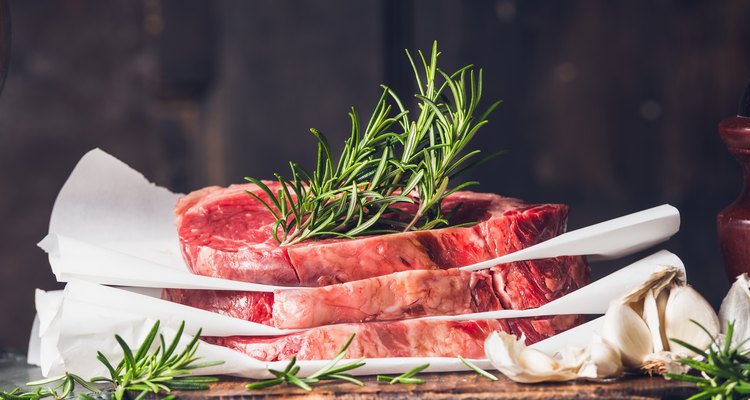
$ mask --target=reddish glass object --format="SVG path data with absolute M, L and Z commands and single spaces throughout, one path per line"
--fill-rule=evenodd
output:
M 719 124 L 719 132 L 721 137 L 726 144 L 730 153 L 738 160 L 742 167 L 744 176 L 744 182 L 742 191 L 737 199 L 717 215 L 717 229 L 726 271 L 728 277 L 732 282 L 736 276 L 745 272 L 750 274 L 750 84 L 748 84 L 741 99 L 738 115 L 724 120 Z

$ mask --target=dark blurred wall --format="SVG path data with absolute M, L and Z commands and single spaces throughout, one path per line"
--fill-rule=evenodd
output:
M 480 189 L 540 202 L 570 203 L 572 228 L 669 201 L 682 211 L 682 231 L 666 246 L 684 259 L 691 281 L 717 305 L 728 285 L 721 266 L 714 226 L 715 213 L 731 202 L 740 189 L 740 171 L 717 136 L 716 123 L 735 112 L 737 100 L 750 75 L 750 4 L 746 1 L 511 1 L 221 1 L 12 1 L 13 43 L 10 72 L 0 103 L 0 308 L 4 328 L 0 332 L 0 348 L 25 349 L 33 313 L 33 288 L 58 289 L 43 252 L 34 246 L 44 236 L 55 195 L 80 156 L 93 147 L 102 147 L 155 181 L 178 191 L 241 181 L 243 176 L 269 177 L 275 171 L 285 172 L 288 159 L 310 163 L 316 154 L 309 127 L 319 128 L 336 144 L 349 134 L 348 111 L 353 104 L 367 117 L 384 83 L 391 84 L 405 98 L 413 87 L 403 48 L 428 50 L 433 39 L 440 41 L 442 67 L 453 70 L 470 62 L 484 68 L 486 98 L 505 100 L 476 140 L 483 150 L 508 149 L 509 153 L 472 175 L 482 182 Z M 593 266 L 598 275 L 624 262 Z

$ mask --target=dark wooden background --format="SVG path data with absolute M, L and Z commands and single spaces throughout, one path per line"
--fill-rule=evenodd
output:
M 403 48 L 427 49 L 436 38 L 444 54 L 442 65 L 451 70 L 470 62 L 485 68 L 485 94 L 505 101 L 476 141 L 485 150 L 504 148 L 511 151 L 472 176 L 482 181 L 481 189 L 538 202 L 563 202 L 572 205 L 571 228 L 667 202 L 681 208 L 683 228 L 667 247 L 685 259 L 692 283 L 717 305 L 727 288 L 715 234 L 715 214 L 734 199 L 740 188 L 740 171 L 718 138 L 716 124 L 736 112 L 737 97 L 750 77 L 750 3 L 744 0 L 636 1 L 606 2 L 591 0 L 398 1 L 317 1 L 79 0 L 11 0 L 13 32 L 12 62 L 4 91 L 0 97 L 0 276 L 0 348 L 24 350 L 33 316 L 33 288 L 57 288 L 43 252 L 34 246 L 44 235 L 55 195 L 80 156 L 93 147 L 102 147 L 160 184 L 179 191 L 240 181 L 245 174 L 263 178 L 285 169 L 287 160 L 311 161 L 315 151 L 307 128 L 318 127 L 338 143 L 349 133 L 348 108 L 354 105 L 367 115 L 379 94 L 378 84 L 387 83 L 406 94 L 413 88 Z M 598 274 L 625 262 L 593 266 Z

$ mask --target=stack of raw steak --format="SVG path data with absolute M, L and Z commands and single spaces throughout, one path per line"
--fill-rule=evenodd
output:
M 183 254 L 188 266 L 197 274 L 241 281 L 296 287 L 271 293 L 166 289 L 163 296 L 169 300 L 218 313 L 281 328 L 310 328 L 301 332 L 277 337 L 212 337 L 204 339 L 245 353 L 255 358 L 268 361 L 288 359 L 296 354 L 299 359 L 331 359 L 353 333 L 357 333 L 347 353 L 348 357 L 398 357 L 433 356 L 482 358 L 483 342 L 492 331 L 500 330 L 526 336 L 528 343 L 536 342 L 579 324 L 583 319 L 576 315 L 520 319 L 451 321 L 414 318 L 442 315 L 453 315 L 505 309 L 522 309 L 540 306 L 575 290 L 589 282 L 589 267 L 582 257 L 563 257 L 498 265 L 486 271 L 466 272 L 456 268 L 510 253 L 564 233 L 568 207 L 559 204 L 528 205 L 519 200 L 492 194 L 457 192 L 443 202 L 443 209 L 450 210 L 460 204 L 452 222 L 478 222 L 470 226 L 372 236 L 355 239 L 310 240 L 293 246 L 279 246 L 271 234 L 274 218 L 263 205 L 245 192 L 251 191 L 262 198 L 267 197 L 256 185 L 246 184 L 226 188 L 209 187 L 184 196 L 176 206 L 177 223 Z M 275 190 L 274 182 L 267 182 L 271 190 Z

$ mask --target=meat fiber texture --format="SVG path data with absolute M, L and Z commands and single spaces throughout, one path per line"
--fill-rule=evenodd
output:
M 352 342 L 346 353 L 347 358 L 432 357 L 455 357 L 459 355 L 468 358 L 484 358 L 484 341 L 494 331 L 511 332 L 511 324 L 527 327 L 533 327 L 533 321 L 513 320 L 448 321 L 432 320 L 414 320 L 383 322 L 374 322 L 363 324 L 346 324 L 321 327 L 294 334 L 274 338 L 260 337 L 214 337 L 202 338 L 208 342 L 227 347 L 263 361 L 287 360 L 295 356 L 299 360 L 331 359 L 335 357 L 343 344 L 355 333 Z M 567 326 L 572 326 L 582 323 L 581 316 L 556 316 L 551 326 L 561 323 Z
M 493 194 L 458 192 L 443 200 L 443 208 L 449 210 L 461 204 L 452 222 L 478 222 L 470 227 L 454 227 L 425 231 L 416 231 L 360 238 L 355 240 L 344 239 L 312 240 L 290 246 L 279 246 L 272 234 L 274 218 L 262 204 L 245 192 L 250 191 L 266 201 L 268 196 L 253 183 L 227 187 L 208 187 L 189 194 L 179 200 L 176 208 L 178 232 L 183 255 L 187 265 L 195 274 L 248 282 L 285 286 L 323 286 L 416 269 L 433 270 L 459 267 L 498 257 L 549 239 L 565 231 L 568 208 L 559 204 L 528 205 L 519 200 Z M 278 190 L 278 183 L 266 182 L 272 191 Z
M 582 257 L 558 257 L 560 258 L 503 264 L 490 270 L 470 272 L 457 269 L 404 271 L 382 276 L 311 289 L 284 289 L 271 293 L 232 291 L 165 289 L 162 297 L 171 301 L 241 319 L 286 329 L 309 328 L 340 323 L 399 320 L 428 316 L 465 314 L 506 309 L 526 309 L 540 306 L 580 287 L 589 281 L 589 268 Z
M 261 204 L 245 192 L 251 191 L 263 199 L 266 195 L 256 185 L 246 184 L 226 188 L 209 187 L 183 197 L 176 207 L 178 231 L 185 261 L 194 273 L 228 279 L 284 286 L 307 286 L 313 289 L 288 289 L 265 293 L 166 289 L 163 297 L 176 302 L 243 319 L 284 328 L 315 328 L 304 332 L 275 338 L 245 337 L 212 338 L 208 340 L 246 353 L 261 360 L 286 359 L 297 353 L 300 359 L 330 358 L 353 332 L 357 334 L 348 356 L 382 357 L 478 355 L 488 334 L 495 329 L 523 335 L 532 343 L 579 324 L 579 316 L 476 321 L 396 320 L 435 315 L 452 315 L 503 309 L 521 309 L 540 306 L 589 283 L 589 268 L 582 257 L 564 257 L 499 265 L 487 271 L 465 272 L 454 268 L 498 257 L 552 238 L 566 230 L 567 206 L 557 204 L 528 205 L 519 200 L 492 194 L 458 192 L 447 198 L 443 205 L 447 210 L 461 204 L 453 222 L 477 222 L 471 226 L 374 236 L 357 239 L 314 240 L 291 246 L 279 246 L 271 234 L 274 218 Z M 277 184 L 266 182 L 274 191 Z

